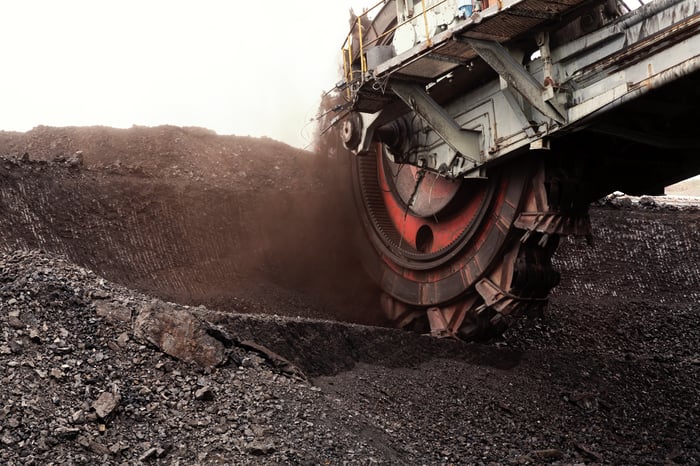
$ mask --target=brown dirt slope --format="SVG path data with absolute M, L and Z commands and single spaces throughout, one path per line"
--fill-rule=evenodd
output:
M 344 195 L 334 195 L 342 184 L 327 176 L 325 159 L 271 140 L 218 135 L 202 129 L 165 127 L 119 130 L 108 128 L 57 128 L 39 127 L 27 133 L 0 133 L 0 154 L 8 155 L 0 164 L 1 178 L 0 246 L 10 251 L 19 248 L 38 248 L 62 254 L 114 281 L 169 300 L 243 311 L 261 311 L 262 304 L 277 313 L 321 316 L 330 313 L 342 316 L 349 313 L 345 299 L 336 299 L 340 288 L 355 301 L 368 288 L 348 247 L 350 227 Z M 299 291 L 309 290 L 320 299 L 296 300 Z M 335 296 L 330 304 L 322 292 L 333 287 Z
M 118 129 L 106 127 L 55 127 L 39 126 L 25 133 L 0 132 L 0 155 L 19 157 L 26 153 L 32 161 L 58 161 L 70 158 L 77 152 L 81 152 L 85 169 L 108 169 L 110 173 L 135 174 L 151 178 L 172 178 L 223 185 L 228 189 L 243 190 L 272 189 L 287 190 L 304 189 L 317 181 L 311 172 L 313 165 L 309 163 L 310 154 L 268 138 L 221 136 L 204 128 L 167 126 L 153 127 L 135 126 L 129 129 Z

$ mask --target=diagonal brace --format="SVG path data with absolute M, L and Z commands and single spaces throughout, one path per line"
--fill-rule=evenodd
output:
M 544 100 L 545 88 L 515 60 L 511 54 L 498 42 L 467 38 L 466 41 L 482 59 L 527 101 L 544 115 L 560 123 L 566 123 L 566 110 L 557 102 L 552 99 Z
M 455 120 L 433 99 L 429 96 L 421 86 L 405 82 L 394 81 L 389 84 L 394 93 L 405 102 L 407 106 L 422 118 L 447 144 L 464 158 L 476 166 L 481 164 L 482 160 L 480 153 L 480 132 L 461 128 Z

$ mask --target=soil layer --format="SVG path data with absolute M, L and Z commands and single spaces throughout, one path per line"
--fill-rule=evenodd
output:
M 351 244 L 356 238 L 348 181 L 337 168 L 343 161 L 299 151 L 271 140 L 220 136 L 197 128 L 38 128 L 28 133 L 0 133 L 0 327 L 0 464 L 281 464 L 699 464 L 700 448 L 696 427 L 700 424 L 700 210 L 692 207 L 662 207 L 659 202 L 609 202 L 591 209 L 595 244 L 578 239 L 563 240 L 554 259 L 563 276 L 544 318 L 517 321 L 502 338 L 484 345 L 435 339 L 411 333 L 357 324 L 379 324 L 376 289 L 365 279 Z M 191 325 L 186 347 L 174 347 L 166 336 L 177 329 L 158 327 L 176 316 Z

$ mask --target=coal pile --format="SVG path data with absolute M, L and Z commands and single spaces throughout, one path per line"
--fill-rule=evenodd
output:
M 514 327 L 504 339 L 486 346 L 434 339 L 405 332 L 320 321 L 259 316 L 249 318 L 163 302 L 106 281 L 90 271 L 43 252 L 21 251 L 0 256 L 0 381 L 1 410 L 0 459 L 3 464 L 281 464 L 523 464 L 668 463 L 692 464 L 700 451 L 697 438 L 699 354 L 697 325 L 698 307 L 668 307 L 666 316 L 686 319 L 690 327 L 671 329 L 678 347 L 659 353 L 653 333 L 657 324 L 648 320 L 630 321 L 627 329 L 640 337 L 635 348 L 611 350 L 609 336 L 617 331 L 592 335 L 601 344 L 588 346 L 580 338 L 565 342 L 558 337 L 584 332 L 586 320 L 600 307 L 584 308 L 582 318 L 565 314 L 555 299 L 548 317 Z M 634 305 L 616 309 L 619 319 L 629 318 L 641 309 Z M 186 327 L 183 345 L 172 345 L 168 337 Z
M 229 137 L 193 128 L 38 128 L 27 134 L 0 133 L 0 372 L 0 464 L 698 464 L 700 411 L 700 294 L 700 211 L 692 204 L 670 207 L 663 198 L 615 198 L 591 210 L 595 239 L 592 247 L 579 239 L 565 239 L 553 259 L 564 275 L 543 318 L 517 321 L 502 338 L 484 345 L 434 339 L 407 332 L 342 323 L 348 321 L 372 323 L 377 301 L 350 248 L 353 225 L 343 214 L 350 210 L 340 189 L 348 180 L 330 167 L 343 161 L 318 158 L 271 140 Z
M 358 321 L 358 308 L 350 302 L 375 303 L 375 293 L 364 276 L 350 246 L 355 220 L 347 216 L 353 207 L 343 188 L 350 185 L 329 168 L 331 160 L 266 138 L 219 136 L 207 130 L 166 126 L 154 128 L 135 127 L 128 130 L 105 128 L 59 128 L 39 127 L 27 133 L 0 133 L 0 250 L 41 249 L 64 256 L 110 280 L 169 301 L 226 310 L 320 317 L 332 315 L 342 319 Z M 368 313 L 365 323 L 379 323 Z
M 268 352 L 228 341 L 219 361 L 200 359 L 201 353 L 217 345 L 217 339 L 176 352 L 180 359 L 169 356 L 151 343 L 137 321 L 155 307 L 170 315 L 180 311 L 192 317 L 194 309 L 162 302 L 105 281 L 88 270 L 42 252 L 22 251 L 0 256 L 0 382 L 0 426 L 0 463 L 9 465 L 52 464 L 132 464 L 151 461 L 166 464 L 206 464 L 315 463 L 336 458 L 353 459 L 347 452 L 354 451 L 357 458 L 369 458 L 377 453 L 362 440 L 338 433 L 328 415 L 329 403 L 317 387 L 306 381 L 302 372 L 279 367 Z

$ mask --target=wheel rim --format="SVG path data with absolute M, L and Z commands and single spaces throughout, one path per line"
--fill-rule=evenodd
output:
M 366 248 L 363 257 L 367 269 L 384 291 L 397 300 L 410 305 L 424 307 L 446 304 L 466 295 L 493 262 L 499 258 L 519 209 L 529 172 L 519 166 L 491 172 L 488 180 L 472 179 L 456 182 L 434 177 L 427 179 L 417 171 L 406 166 L 398 166 L 389 160 L 383 147 L 379 145 L 373 153 L 355 158 L 353 162 L 353 182 L 358 211 L 371 248 Z M 441 194 L 439 204 L 426 203 L 425 199 L 414 209 L 407 205 L 421 196 L 435 195 L 436 186 Z M 413 177 L 415 195 L 406 184 L 406 177 Z

